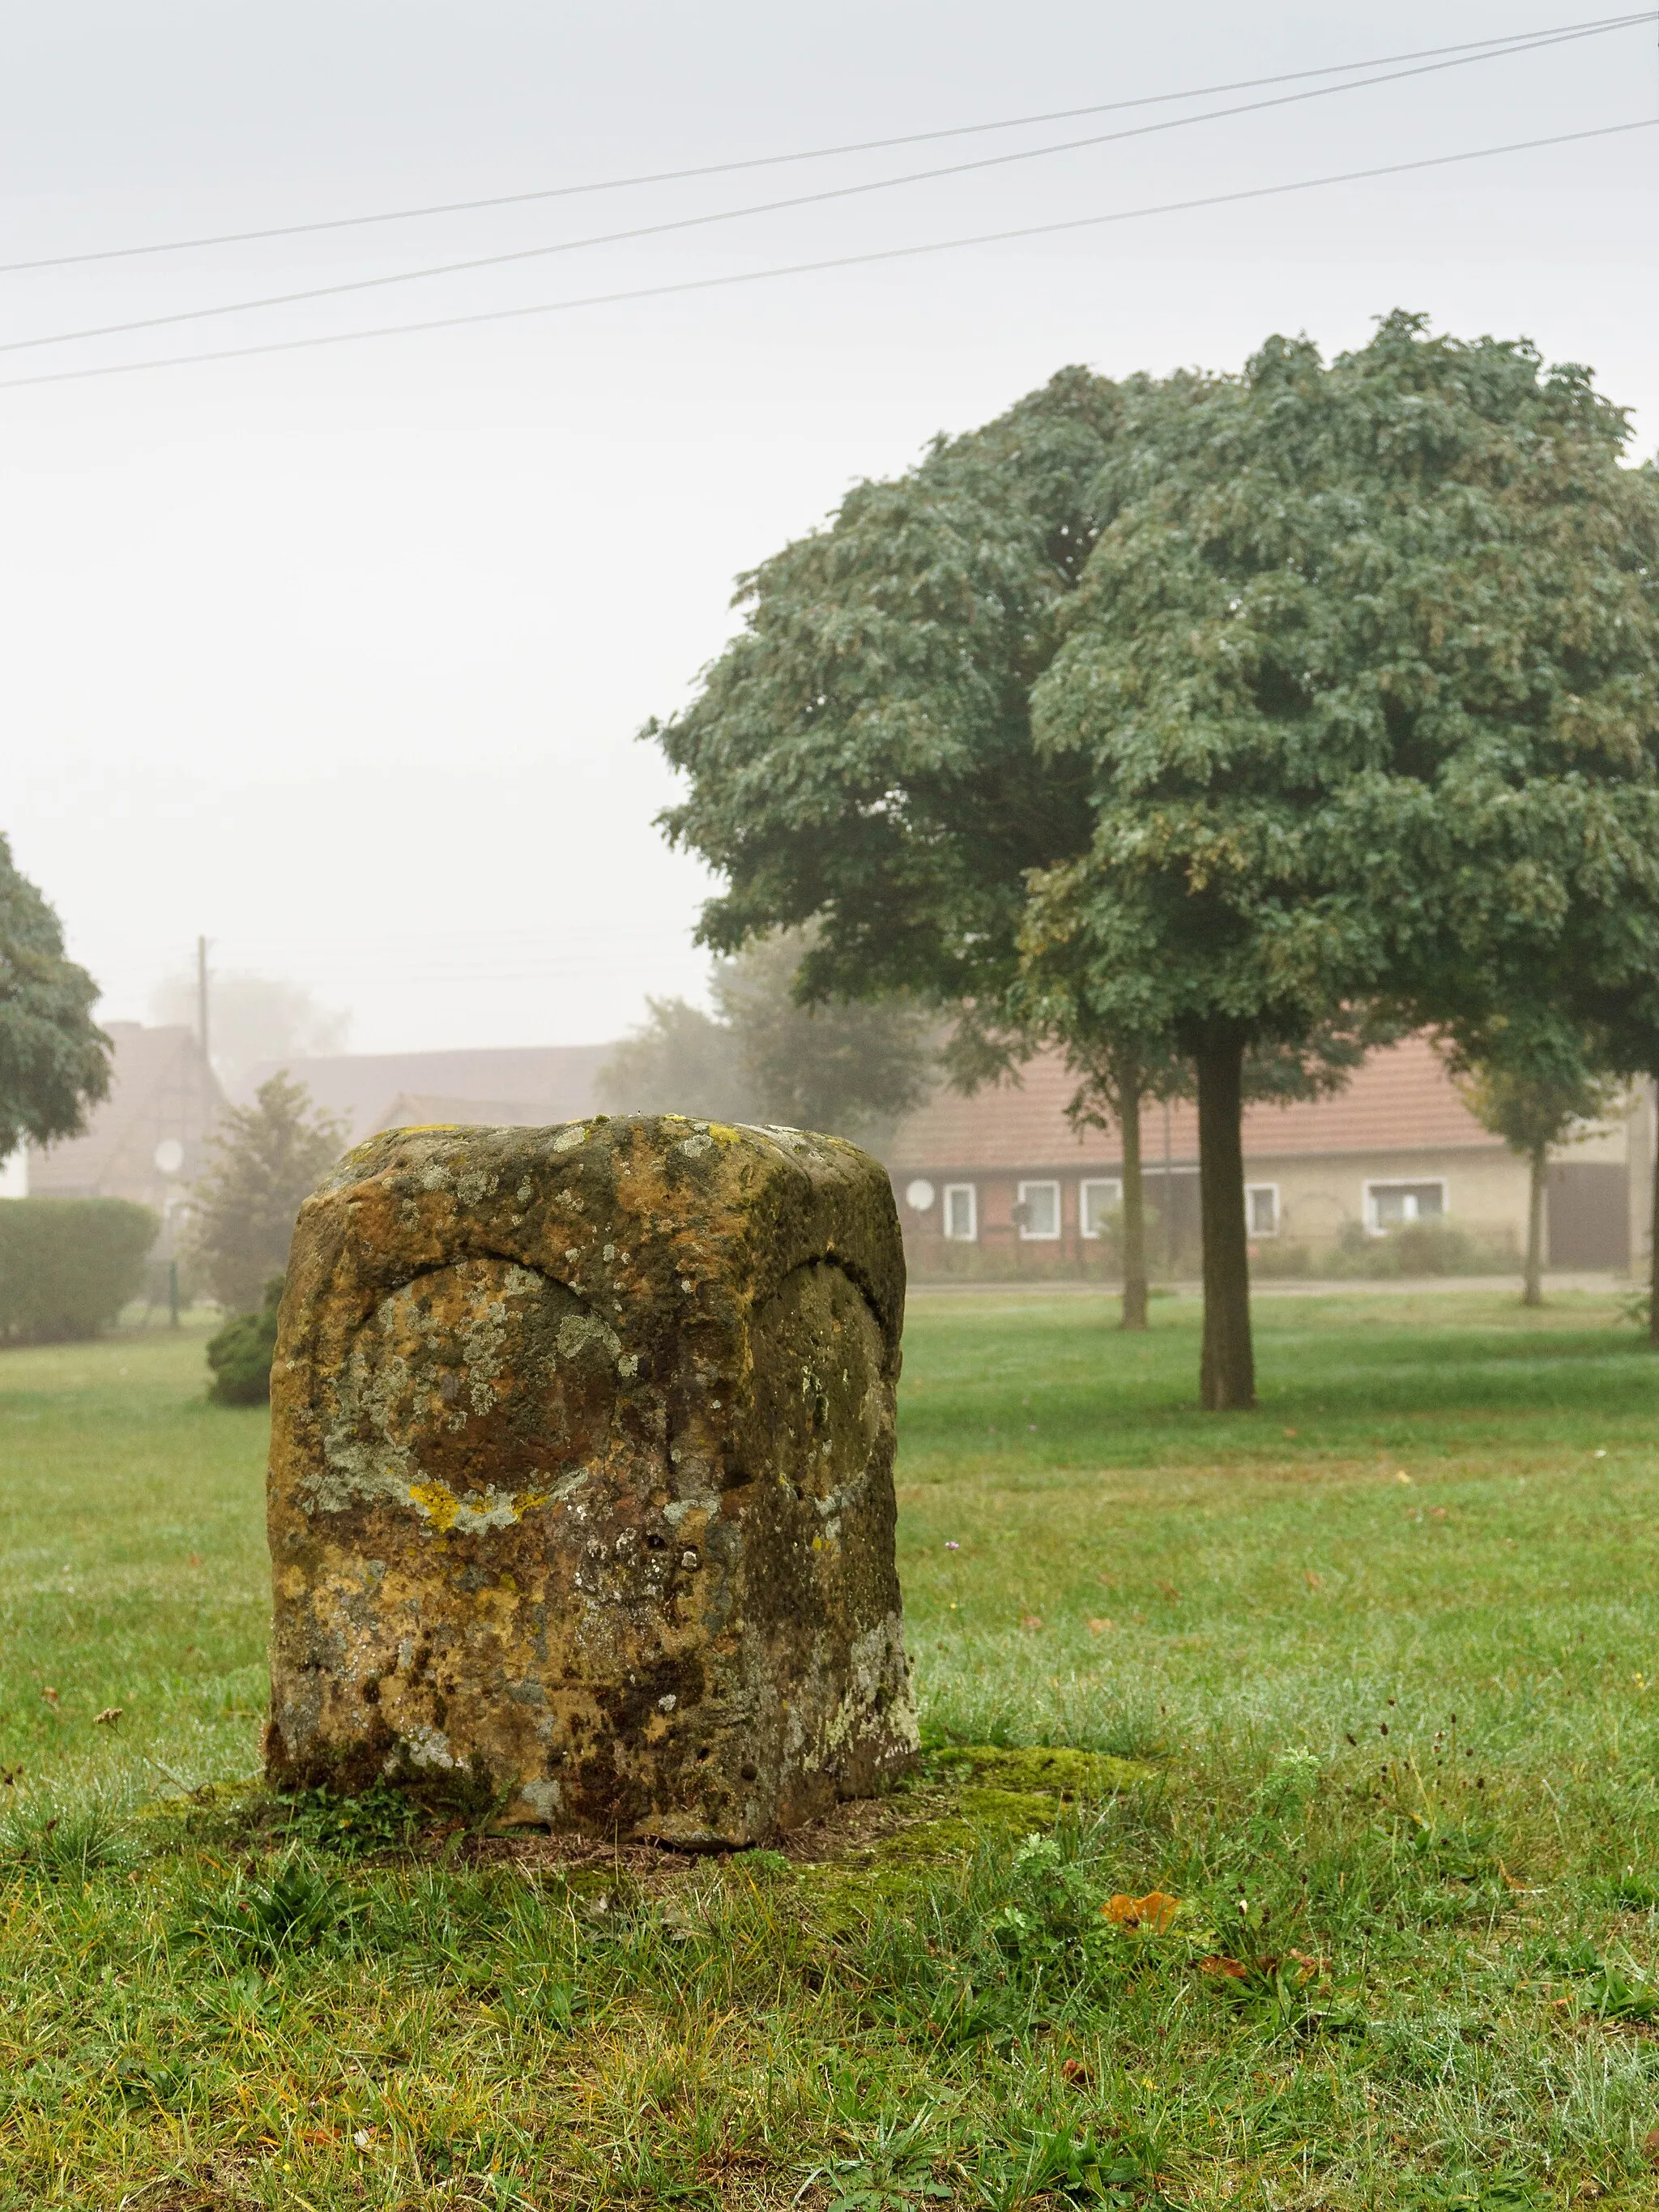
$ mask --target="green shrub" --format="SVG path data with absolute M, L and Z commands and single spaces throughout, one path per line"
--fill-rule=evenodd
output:
M 283 1279 L 278 1275 L 267 1281 L 261 1308 L 257 1312 L 237 1315 L 228 1319 L 206 1346 L 206 1358 L 214 1376 L 207 1395 L 215 1403 L 238 1406 L 261 1404 L 269 1401 L 270 1372 L 276 1336 L 278 1310 L 283 1289 Z
M 89 1339 L 114 1322 L 123 1307 L 143 1289 L 145 1258 L 160 1230 L 159 1218 L 149 1208 L 119 1199 L 60 1199 L 42 1197 L 0 1201 L 0 1340 L 48 1341 Z
M 1400 1277 L 1474 1275 L 1512 1272 L 1518 1264 L 1515 1253 L 1492 1239 L 1445 1221 L 1431 1219 L 1402 1224 L 1379 1237 L 1367 1234 L 1356 1222 L 1345 1224 L 1321 1272 L 1332 1275 L 1387 1279 Z

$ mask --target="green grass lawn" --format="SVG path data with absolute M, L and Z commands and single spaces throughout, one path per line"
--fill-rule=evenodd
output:
M 1262 1409 L 1247 1417 L 1196 1413 L 1197 1311 L 1164 1299 L 1146 1338 L 1116 1334 L 1108 1300 L 987 1293 L 914 1298 L 902 1401 L 900 1565 L 931 1763 L 912 1808 L 933 1820 L 878 1846 L 873 1865 L 800 1866 L 768 1852 L 672 1870 L 626 1863 L 574 1876 L 456 1832 L 400 1840 L 394 1806 L 372 1805 L 355 1826 L 224 1788 L 254 1773 L 264 1680 L 263 1416 L 204 1404 L 199 1333 L 0 1356 L 0 2207 L 734 2206 L 1118 2205 L 1498 2208 L 1659 2202 L 1659 1364 L 1603 1302 L 1564 1295 L 1529 1316 L 1508 1295 L 1272 1298 L 1257 1308 Z M 1045 1743 L 1133 1759 L 1122 1787 L 1056 1803 L 1018 1764 L 961 1758 L 951 1747 Z M 1166 1929 L 1126 1929 L 1101 1907 L 1157 1889 L 1181 1903 Z

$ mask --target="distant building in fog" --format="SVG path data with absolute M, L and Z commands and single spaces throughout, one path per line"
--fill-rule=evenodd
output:
M 27 1152 L 27 1194 L 48 1197 L 119 1197 L 152 1207 L 169 1224 L 187 1200 L 188 1188 L 205 1165 L 205 1140 L 225 1102 L 218 1081 L 204 1061 L 193 1030 L 183 1024 L 150 1028 L 135 1023 L 111 1022 L 105 1025 L 114 1046 L 110 1095 L 89 1111 L 85 1133 Z
M 261 1063 L 245 1078 L 240 1089 L 246 1101 L 272 1074 L 281 1071 L 306 1087 L 314 1103 L 343 1120 L 354 1143 L 386 1127 L 440 1122 L 471 1126 L 537 1126 L 580 1118 L 599 1110 L 592 1088 L 599 1069 L 616 1047 L 600 1043 L 578 1046 L 301 1057 Z
M 1518 1255 L 1525 1242 L 1528 1166 L 1476 1121 L 1427 1039 L 1419 1036 L 1371 1055 L 1341 1092 L 1323 1101 L 1249 1107 L 1244 1122 L 1247 1229 L 1260 1273 L 1288 1272 L 1302 1257 L 1315 1264 L 1344 1237 L 1375 1237 L 1413 1220 L 1467 1231 L 1488 1255 Z M 1024 1069 L 1023 1082 L 966 1097 L 945 1089 L 899 1125 L 887 1152 L 912 1273 L 917 1278 L 1109 1274 L 1122 1177 L 1121 1140 L 1115 1129 L 1073 1131 L 1064 1112 L 1075 1085 L 1057 1054 L 1041 1054 Z M 593 1085 L 612 1044 L 570 1047 L 301 1058 L 262 1065 L 244 1081 L 245 1097 L 280 1066 L 344 1122 L 351 1142 L 387 1128 L 447 1124 L 535 1126 L 583 1118 L 602 1109 Z M 1547 1213 L 1547 1265 L 1558 1269 L 1626 1269 L 1647 1250 L 1654 1155 L 1654 1115 L 1645 1090 L 1628 1114 L 1551 1161 Z M 1181 1103 L 1145 1109 L 1142 1145 L 1153 1270 L 1194 1273 L 1200 1259 L 1196 1109 Z

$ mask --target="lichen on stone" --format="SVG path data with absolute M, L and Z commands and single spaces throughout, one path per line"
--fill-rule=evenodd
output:
M 751 1842 L 887 1781 L 913 1758 L 916 1741 L 893 1557 L 892 1425 L 904 1276 L 890 1189 L 879 1165 L 839 1140 L 659 1117 L 618 1117 L 546 1130 L 393 1132 L 355 1152 L 301 1212 L 278 1343 L 270 1498 L 276 1611 L 268 1764 L 273 1778 L 362 1787 L 376 1775 L 452 1764 L 504 1793 L 516 1818 L 707 1845 Z

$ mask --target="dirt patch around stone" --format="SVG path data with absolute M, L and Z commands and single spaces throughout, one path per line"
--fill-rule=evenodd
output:
M 487 1832 L 460 1844 L 471 1863 L 510 1863 L 532 1871 L 565 1876 L 625 1880 L 646 1890 L 669 1886 L 714 1863 L 782 1872 L 781 1861 L 794 1869 L 884 1869 L 966 1859 L 984 1839 L 1048 1830 L 1067 1804 L 1102 1802 L 1154 1780 L 1158 1771 L 1146 1764 L 1060 1747 L 951 1746 L 928 1755 L 921 1773 L 880 1796 L 845 1801 L 823 1816 L 752 1850 L 688 1853 L 647 1842 L 623 1842 L 520 1828 Z M 457 1824 L 424 1834 L 420 1847 L 429 1856 L 453 1851 L 465 1830 Z

